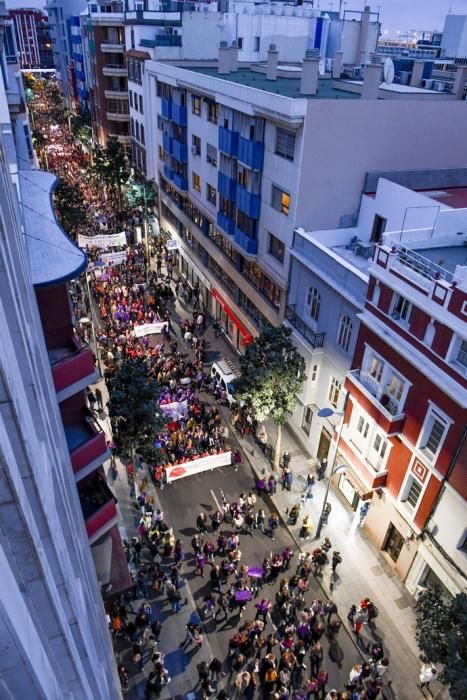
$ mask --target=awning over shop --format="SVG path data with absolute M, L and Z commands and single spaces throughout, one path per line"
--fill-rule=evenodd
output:
M 371 500 L 373 493 L 373 489 L 367 486 L 349 465 L 347 460 L 339 453 L 338 462 L 340 464 L 344 464 L 346 467 L 345 473 L 345 477 L 362 500 Z
M 224 311 L 233 323 L 237 328 L 242 336 L 242 343 L 244 346 L 249 344 L 253 341 L 253 337 L 241 322 L 235 315 L 226 302 L 216 289 L 212 288 L 211 291 L 212 296 L 216 299 L 221 306 Z

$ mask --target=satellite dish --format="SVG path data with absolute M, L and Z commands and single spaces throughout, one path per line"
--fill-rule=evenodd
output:
M 321 59 L 319 62 L 319 75 L 324 76 L 325 74 L 325 61 Z
M 394 80 L 395 71 L 394 70 L 394 64 L 391 58 L 387 57 L 385 61 L 383 75 L 384 73 L 384 82 L 387 84 L 391 84 Z

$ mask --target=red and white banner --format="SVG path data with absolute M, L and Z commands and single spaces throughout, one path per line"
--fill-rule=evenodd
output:
M 211 455 L 178 465 L 167 468 L 166 472 L 167 476 L 167 482 L 170 483 L 173 481 L 199 473 L 216 468 L 231 465 L 231 451 L 227 451 L 222 453 Z

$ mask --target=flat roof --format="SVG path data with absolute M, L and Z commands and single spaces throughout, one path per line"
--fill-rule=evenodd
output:
M 332 79 L 319 79 L 318 84 L 318 93 L 315 95 L 304 95 L 300 94 L 300 77 L 287 78 L 283 77 L 278 77 L 275 81 L 267 80 L 265 74 L 249 68 L 240 67 L 236 73 L 223 74 L 219 74 L 216 66 L 197 66 L 181 65 L 178 67 L 194 72 L 265 91 L 274 94 L 278 94 L 282 96 L 291 98 L 314 99 L 359 99 L 361 95 L 349 91 L 341 90 L 334 88 Z M 279 65 L 277 70 L 290 70 L 288 66 Z
M 431 198 L 454 209 L 462 209 L 467 208 L 467 187 L 454 187 L 452 188 L 447 188 L 432 190 L 434 189 L 426 190 L 418 190 L 416 191 Z
M 417 248 L 414 252 L 426 258 L 440 267 L 454 274 L 456 266 L 467 266 L 467 248 L 461 244 L 457 246 L 437 247 Z M 410 248 L 410 242 L 407 247 Z

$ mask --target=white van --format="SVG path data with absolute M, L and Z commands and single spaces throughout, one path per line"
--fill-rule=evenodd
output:
M 223 389 L 226 393 L 229 405 L 235 402 L 233 394 L 233 388 L 232 384 L 233 380 L 239 377 L 240 373 L 236 366 L 230 360 L 222 359 L 221 360 L 214 362 L 211 368 L 211 378 L 214 378 L 219 381 Z

